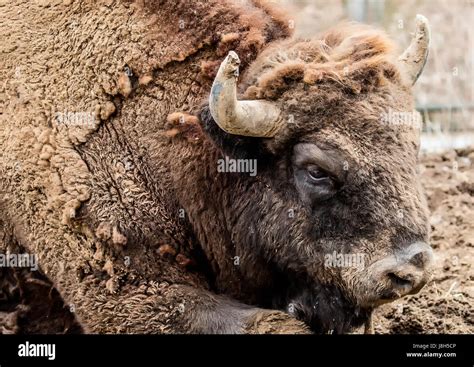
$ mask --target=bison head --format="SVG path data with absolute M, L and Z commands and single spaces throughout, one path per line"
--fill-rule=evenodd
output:
M 201 115 L 205 129 L 226 156 L 238 159 L 258 159 L 257 177 L 241 176 L 235 180 L 235 197 L 226 204 L 226 216 L 233 244 L 246 260 L 242 265 L 242 277 L 266 290 L 271 307 L 284 308 L 309 324 L 314 330 L 343 332 L 366 321 L 374 307 L 420 290 L 429 279 L 433 253 L 428 244 L 429 229 L 426 206 L 417 173 L 420 126 L 414 107 L 411 89 L 423 69 L 428 52 L 429 31 L 426 19 L 418 15 L 416 34 L 409 48 L 400 56 L 384 34 L 361 25 L 348 24 L 328 32 L 321 38 L 309 40 L 292 39 L 279 42 L 266 49 L 247 70 L 242 79 L 240 98 L 237 89 L 239 57 L 231 51 L 221 65 L 212 87 L 208 105 Z M 263 274 L 271 273 L 273 281 L 269 283 Z M 256 272 L 256 258 L 264 259 Z

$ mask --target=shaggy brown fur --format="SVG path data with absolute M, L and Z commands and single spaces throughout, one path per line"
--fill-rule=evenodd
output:
M 350 111 L 356 116 L 363 113 L 365 109 L 379 106 L 383 108 L 375 116 L 374 129 L 378 129 L 381 115 L 388 109 L 388 105 L 367 102 L 374 95 L 388 95 L 395 100 L 403 98 L 407 105 L 396 107 L 406 111 L 412 111 L 412 102 L 410 98 L 410 83 L 398 72 L 397 59 L 400 52 L 384 32 L 365 25 L 350 23 L 345 23 L 309 40 L 291 39 L 275 42 L 264 50 L 243 76 L 241 84 L 242 99 L 264 99 L 275 100 L 278 105 L 299 109 L 306 105 L 306 113 L 312 108 L 322 111 L 333 106 L 361 101 L 361 111 Z M 301 135 L 314 129 L 314 125 L 302 126 L 301 119 L 294 115 L 295 124 L 286 124 L 287 129 L 267 144 L 285 146 L 285 142 L 295 133 Z M 302 94 L 303 102 L 295 96 L 296 89 Z M 343 115 L 339 119 L 350 119 L 350 116 Z M 370 135 L 372 130 L 367 130 L 365 134 Z M 338 115 L 333 115 L 334 120 L 338 119 Z
M 51 280 L 86 332 L 112 333 L 123 332 L 307 332 L 307 326 L 282 311 L 292 302 L 299 318 L 319 332 L 346 331 L 363 321 L 370 312 L 359 303 L 364 291 L 378 292 L 362 281 L 367 274 L 321 270 L 321 253 L 348 246 L 348 239 L 372 261 L 415 239 L 427 239 L 426 213 L 414 173 L 418 133 L 404 127 L 393 129 L 380 125 L 380 115 L 390 109 L 405 111 L 412 108 L 411 94 L 394 65 L 390 44 L 382 34 L 351 25 L 329 33 L 320 40 L 274 42 L 289 35 L 285 20 L 257 2 L 197 1 L 84 1 L 60 2 L 52 0 L 32 3 L 23 0 L 4 7 L 0 31 L 8 40 L 0 45 L 2 89 L 0 184 L 0 208 L 9 240 L 1 244 L 3 252 L 15 243 L 38 256 L 43 274 Z M 192 115 L 207 97 L 217 65 L 230 48 L 241 56 L 244 75 L 242 86 L 247 96 L 273 99 L 293 121 L 275 139 L 255 139 L 230 136 L 217 129 L 205 106 L 201 113 L 203 130 Z M 308 204 L 294 184 L 293 147 L 305 141 L 331 149 L 352 167 L 345 187 L 335 199 L 318 205 Z M 216 162 L 225 155 L 258 158 L 258 177 L 217 173 Z M 64 111 L 93 112 L 93 123 L 76 125 L 62 122 L 56 114 Z M 286 214 L 291 208 L 297 214 L 291 221 Z M 405 219 L 393 215 L 401 209 Z
M 398 55 L 393 44 L 386 35 L 367 26 L 349 23 L 343 24 L 312 40 L 304 40 L 294 39 L 278 42 L 266 48 L 259 57 L 259 61 L 253 63 L 246 73 L 249 77 L 243 83 L 243 87 L 247 86 L 247 90 L 243 97 L 250 99 L 276 99 L 286 90 L 293 87 L 293 83 L 302 82 L 309 85 L 322 84 L 328 81 L 339 84 L 347 88 L 347 92 L 356 94 L 370 92 L 387 82 L 400 83 L 400 77 L 395 65 Z
M 208 92 L 215 70 L 201 70 L 199 65 L 216 64 L 232 48 L 242 56 L 244 66 L 248 64 L 268 42 L 290 34 L 282 19 L 272 17 L 261 7 L 250 2 L 204 1 L 103 1 L 80 0 L 65 2 L 51 0 L 39 2 L 19 1 L 2 7 L 0 31 L 3 40 L 0 53 L 2 85 L 0 143 L 2 150 L 0 192 L 1 216 L 13 225 L 5 230 L 28 251 L 38 255 L 42 271 L 54 284 L 87 330 L 94 332 L 141 332 L 192 331 L 185 318 L 203 300 L 200 293 L 195 300 L 185 285 L 208 288 L 201 275 L 181 271 L 183 264 L 188 266 L 193 240 L 186 226 L 187 214 L 182 218 L 179 205 L 170 191 L 172 165 L 162 163 L 173 157 L 183 162 L 195 154 L 186 147 L 168 143 L 165 124 L 168 113 L 196 108 Z M 56 114 L 66 112 L 89 112 L 96 117 L 92 124 L 60 124 Z M 161 246 L 171 242 L 178 253 L 176 263 L 162 258 Z M 281 316 L 290 327 L 298 323 L 287 316 Z M 45 325 L 45 331 L 59 332 L 63 330 Z M 284 330 L 285 321 L 272 328 Z M 157 157 L 160 144 L 167 150 Z M 12 243 L 2 243 L 2 250 L 11 247 Z M 185 304 L 186 312 L 180 312 L 180 304 Z M 156 181 L 155 174 L 165 179 Z

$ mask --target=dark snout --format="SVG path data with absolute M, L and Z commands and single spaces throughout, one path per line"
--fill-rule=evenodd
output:
M 433 252 L 430 246 L 423 242 L 416 242 L 405 248 L 399 250 L 393 255 L 378 261 L 371 266 L 372 279 L 380 285 L 379 291 L 380 300 L 392 300 L 410 294 L 415 294 L 430 280 L 433 262 Z

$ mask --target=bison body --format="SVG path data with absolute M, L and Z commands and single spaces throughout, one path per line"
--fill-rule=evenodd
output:
M 235 333 L 280 332 L 346 332 L 367 322 L 375 306 L 420 289 L 427 280 L 430 257 L 426 208 L 415 171 L 420 132 L 410 124 L 384 124 L 382 116 L 414 110 L 410 87 L 422 69 L 413 66 L 413 57 L 425 58 L 423 29 L 419 30 L 419 40 L 399 59 L 386 35 L 363 26 L 343 25 L 314 40 L 291 39 L 287 19 L 261 2 L 193 1 L 50 1 L 2 4 L 2 32 L 7 40 L 1 44 L 2 78 L 0 189 L 2 251 L 36 253 L 46 285 L 51 281 L 86 333 L 153 332 Z M 332 254 L 363 254 L 364 266 L 327 265 Z M 224 160 L 256 161 L 256 174 L 219 166 Z M 238 94 L 234 83 L 239 67 L 241 74 Z

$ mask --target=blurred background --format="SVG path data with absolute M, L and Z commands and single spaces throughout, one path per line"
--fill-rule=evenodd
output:
M 310 37 L 345 20 L 352 20 L 372 24 L 386 30 L 397 43 L 402 51 L 409 44 L 414 28 L 414 20 L 417 13 L 425 15 L 430 21 L 432 36 L 429 59 L 422 75 L 415 86 L 415 92 L 417 107 L 423 118 L 422 150 L 426 152 L 439 152 L 448 149 L 474 146 L 474 0 L 272 0 L 291 11 L 294 18 L 295 33 L 299 36 Z

